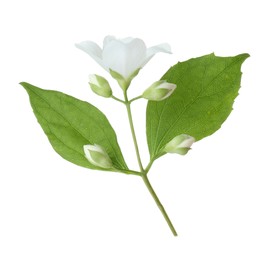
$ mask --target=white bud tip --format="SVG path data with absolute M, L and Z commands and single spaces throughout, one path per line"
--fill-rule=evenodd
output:
M 89 82 L 93 84 L 98 85 L 99 84 L 97 78 L 95 74 L 90 74 L 89 77 Z

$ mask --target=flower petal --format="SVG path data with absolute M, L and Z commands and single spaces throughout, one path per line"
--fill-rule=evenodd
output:
M 112 70 L 117 72 L 123 76 L 126 79 L 135 71 L 140 68 L 146 56 L 146 47 L 143 41 L 139 39 L 135 38 L 124 38 L 126 39 L 109 41 L 105 46 L 103 50 L 103 62 L 105 66 Z
M 134 40 L 138 38 L 129 37 L 125 37 L 127 38 L 117 39 L 120 41 L 125 44 L 127 44 L 133 41 Z
M 105 37 L 103 41 L 103 50 L 107 44 L 111 41 L 115 40 L 117 39 L 113 36 L 109 35 Z
M 171 54 L 172 52 L 171 53 L 171 48 L 169 44 L 165 43 L 161 44 L 158 45 L 154 46 L 153 46 L 147 49 L 146 56 L 142 64 L 142 68 L 156 53 L 161 52 L 167 53 Z
M 75 46 L 89 55 L 100 65 L 105 69 L 106 69 L 102 60 L 102 50 L 99 46 L 99 45 L 94 42 L 90 41 L 83 41 L 83 42 L 76 44 L 75 45 Z

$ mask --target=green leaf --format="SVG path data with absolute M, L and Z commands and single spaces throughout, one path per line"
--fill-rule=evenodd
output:
M 197 141 L 212 134 L 219 129 L 232 110 L 232 106 L 237 95 L 240 86 L 241 74 L 240 68 L 245 59 L 250 56 L 247 54 L 243 54 L 233 57 L 218 57 L 212 54 L 201 57 L 192 59 L 184 62 L 181 62 L 170 68 L 161 79 L 177 85 L 175 92 L 166 100 L 159 102 L 148 101 L 147 112 L 147 138 L 150 155 L 152 160 L 159 156 L 164 146 L 172 139 L 176 136 L 182 134 L 187 134 L 194 137 Z
M 19 84 L 21 84 L 29 94 L 31 105 L 39 123 L 43 129 L 55 151 L 65 159 L 77 165 L 92 169 L 103 169 L 89 163 L 84 154 L 83 146 L 89 144 L 98 144 L 105 148 L 113 163 L 114 167 L 121 171 L 128 170 L 117 141 L 116 135 L 108 120 L 102 112 L 95 107 L 88 103 L 77 99 L 73 97 L 60 92 L 49 90 L 44 90 L 24 82 Z

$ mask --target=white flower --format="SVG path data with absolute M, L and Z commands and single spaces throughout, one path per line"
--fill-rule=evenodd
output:
M 99 95 L 107 98 L 112 96 L 112 91 L 110 86 L 107 80 L 101 76 L 93 74 L 89 75 L 89 84 L 93 92 Z
M 80 43 L 76 44 L 76 47 L 82 50 L 88 54 L 99 64 L 105 69 L 109 72 L 111 70 L 119 74 L 127 81 L 135 73 L 139 71 L 156 53 L 160 52 L 171 53 L 171 49 L 169 45 L 165 43 L 148 48 L 147 49 L 145 43 L 141 39 L 128 37 L 123 39 L 117 39 L 112 36 L 106 36 L 103 43 L 103 50 L 95 42 L 89 41 L 84 41 Z
M 167 98 L 172 94 L 176 87 L 176 85 L 172 83 L 169 83 L 164 80 L 161 80 L 154 83 L 148 88 L 146 89 L 142 95 L 142 97 L 146 99 L 155 101 L 159 101 L 163 100 Z
M 96 166 L 103 168 L 109 169 L 113 167 L 113 165 L 111 159 L 107 153 L 104 149 L 104 148 L 99 145 L 95 144 L 93 145 L 84 145 L 83 147 L 85 155 L 85 156 L 90 163 Z
M 169 153 L 176 153 L 181 155 L 185 155 L 190 149 L 190 148 L 195 141 L 195 138 L 186 134 L 183 134 L 179 135 L 174 138 L 168 143 L 167 144 L 164 149 L 164 152 Z

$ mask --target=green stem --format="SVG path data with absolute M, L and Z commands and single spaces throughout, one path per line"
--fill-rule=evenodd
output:
M 134 127 L 132 116 L 130 105 L 130 101 L 128 99 L 127 95 L 127 91 L 124 91 L 125 106 L 126 106 L 129 122 L 130 127 L 132 135 L 133 141 L 135 148 L 137 159 L 139 166 L 141 172 L 144 172 L 143 166 L 142 164 L 140 155 L 137 141 L 135 132 Z
M 113 99 L 122 103 L 124 104 L 126 103 L 122 100 L 112 95 L 111 98 L 113 98 Z
M 142 174 L 142 178 L 148 190 L 152 196 L 160 210 L 163 216 L 172 232 L 174 236 L 177 236 L 177 233 L 173 225 L 164 208 L 156 194 L 149 181 L 146 174 Z
M 139 99 L 143 97 L 142 96 L 141 94 L 140 96 L 138 96 L 134 98 L 129 101 L 130 104 L 134 101 Z
M 142 175 L 141 172 L 132 170 L 127 169 L 129 170 L 118 169 L 114 168 L 113 170 L 116 172 L 119 172 L 131 175 L 141 176 Z
M 155 160 L 150 160 L 150 161 L 145 169 L 145 173 L 146 175 L 149 171 L 154 161 Z

